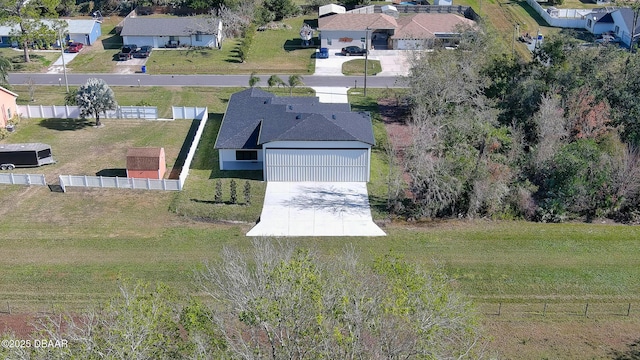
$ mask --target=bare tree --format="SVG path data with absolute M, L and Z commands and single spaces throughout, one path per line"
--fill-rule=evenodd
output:
M 542 96 L 539 110 L 534 116 L 534 121 L 536 125 L 538 141 L 534 155 L 534 163 L 538 169 L 554 156 L 558 150 L 566 141 L 568 134 L 564 112 L 560 103 L 560 97 L 551 92 Z
M 251 251 L 241 251 L 228 248 L 223 249 L 221 264 L 209 265 L 197 276 L 201 289 L 216 302 L 216 325 L 222 330 L 229 349 L 235 356 L 246 359 L 294 359 L 313 358 L 344 359 L 388 359 L 481 357 L 481 338 L 473 323 L 473 313 L 468 303 L 452 290 L 449 283 L 441 272 L 428 273 L 393 256 L 387 256 L 377 259 L 373 267 L 363 265 L 357 258 L 352 249 L 347 248 L 342 256 L 327 263 L 309 250 L 295 248 L 291 243 L 255 239 Z

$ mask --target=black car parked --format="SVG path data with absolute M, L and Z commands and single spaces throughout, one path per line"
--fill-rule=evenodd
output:
M 346 56 L 357 55 L 364 55 L 366 54 L 366 50 L 360 47 L 356 46 L 349 46 L 341 49 L 341 54 Z
M 149 57 L 151 52 L 152 52 L 153 47 L 151 46 L 142 46 L 138 51 L 134 53 L 134 57 L 141 58 L 145 58 Z
M 124 61 L 128 60 L 132 58 L 134 53 L 138 50 L 137 45 L 133 44 L 128 44 L 123 46 L 119 54 L 118 55 L 119 60 Z

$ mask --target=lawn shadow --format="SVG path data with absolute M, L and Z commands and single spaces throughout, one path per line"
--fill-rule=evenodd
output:
M 113 35 L 102 40 L 102 43 L 105 50 L 109 50 L 120 49 L 123 45 L 123 41 L 122 37 L 117 35 Z
M 640 360 L 640 339 L 635 341 L 630 344 L 628 344 L 626 349 L 622 351 L 616 350 L 612 350 L 609 355 L 615 360 Z
M 304 18 L 303 23 L 309 25 L 312 29 L 316 29 L 319 27 L 318 20 L 319 19 L 305 19 Z
M 110 169 L 103 169 L 97 172 L 95 176 L 112 177 L 127 177 L 127 173 L 126 169 L 120 168 L 112 168 Z
M 252 180 L 263 181 L 263 172 L 260 170 L 219 170 L 218 165 L 212 171 L 208 179 L 229 178 L 234 178 L 244 180 Z
M 197 203 L 200 203 L 214 205 L 218 204 L 221 205 L 247 205 L 247 204 L 243 202 L 239 202 L 233 203 L 230 201 L 226 201 L 218 202 L 211 200 L 204 200 L 191 198 L 190 201 Z
M 234 50 L 230 51 L 231 57 L 230 57 L 224 60 L 227 62 L 232 63 L 242 63 L 242 60 L 241 60 L 239 47 L 236 47 Z
M 299 50 L 311 49 L 316 48 L 316 44 L 319 44 L 319 41 L 317 37 L 315 37 L 311 39 L 311 43 L 309 46 L 305 46 L 307 47 L 302 46 L 302 39 L 290 39 L 286 40 L 283 49 L 288 52 L 292 51 Z
M 195 137 L 195 135 L 200 124 L 201 120 L 194 119 L 191 125 L 183 143 L 179 153 L 175 161 L 168 178 L 171 179 L 179 179 L 180 171 L 181 173 L 185 161 L 192 143 Z
M 547 27 L 550 26 L 529 4 L 525 1 L 519 0 L 521 1 L 517 1 L 518 5 L 522 7 L 527 13 L 530 17 L 534 19 L 539 26 L 543 26 Z
M 43 120 L 38 124 L 41 126 L 52 130 L 65 131 L 71 131 L 80 130 L 86 127 L 93 126 L 95 121 L 90 121 L 86 119 L 67 119 L 49 118 Z

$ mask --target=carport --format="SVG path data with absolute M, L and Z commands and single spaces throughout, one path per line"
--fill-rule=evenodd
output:
M 362 182 L 268 182 L 263 208 L 259 223 L 248 232 L 247 236 L 359 236 L 382 236 L 386 235 L 372 220 L 366 183 Z

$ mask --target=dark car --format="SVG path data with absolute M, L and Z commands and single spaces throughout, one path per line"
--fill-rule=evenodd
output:
M 349 46 L 341 49 L 341 54 L 346 56 L 359 55 L 364 55 L 366 54 L 366 50 L 360 47 L 356 46 Z
M 153 48 L 152 46 L 142 46 L 139 50 L 134 53 L 134 57 L 141 58 L 145 58 L 149 57 L 151 52 Z
M 129 44 L 123 46 L 119 54 L 118 55 L 119 60 L 126 60 L 124 61 L 131 59 L 138 48 L 137 45 L 133 44 Z
M 69 44 L 67 50 L 68 53 L 77 53 L 81 51 L 83 47 L 83 44 L 81 43 L 75 43 L 75 42 Z

